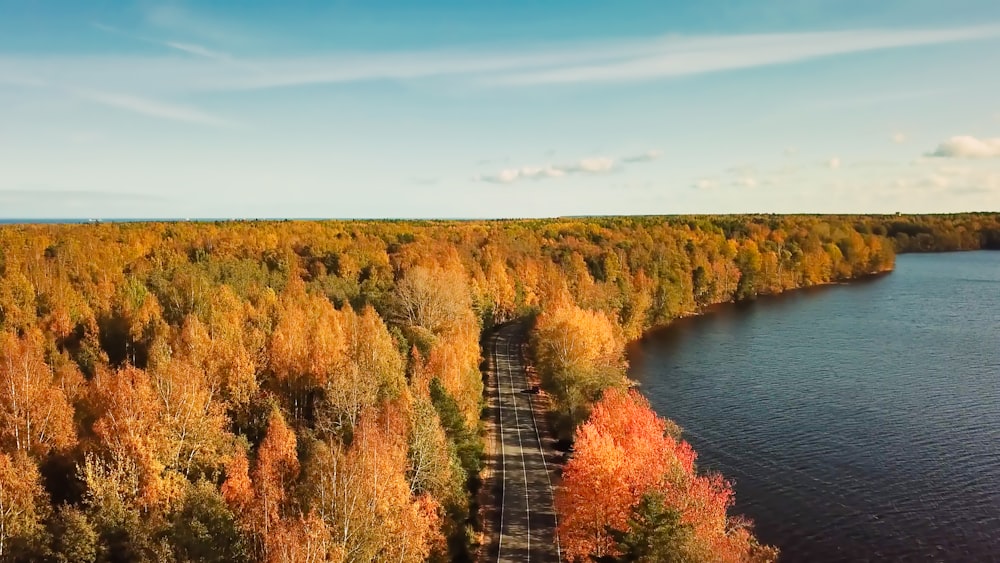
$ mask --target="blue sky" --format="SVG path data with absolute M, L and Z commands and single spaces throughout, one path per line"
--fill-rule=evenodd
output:
M 229 217 L 527 217 L 591 214 L 777 212 L 944 212 L 1000 209 L 1000 3 L 993 0 L 768 1 L 458 1 L 208 2 L 60 2 L 0 0 L 0 218 Z

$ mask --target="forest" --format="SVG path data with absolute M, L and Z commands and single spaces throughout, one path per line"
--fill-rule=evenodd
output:
M 484 541 L 476 503 L 483 461 L 481 337 L 496 326 L 519 318 L 532 319 L 531 354 L 551 402 L 553 432 L 576 443 L 556 499 L 567 555 L 582 561 L 771 561 L 777 551 L 754 540 L 750 523 L 731 513 L 732 487 L 722 476 L 699 473 L 694 453 L 675 424 L 654 414 L 626 380 L 625 344 L 650 329 L 716 304 L 891 271 L 896 252 L 1000 248 L 1000 213 L 920 216 L 708 216 L 576 218 L 480 221 L 250 221 L 9 225 L 0 227 L 0 561 L 92 562 L 97 561 L 469 561 Z

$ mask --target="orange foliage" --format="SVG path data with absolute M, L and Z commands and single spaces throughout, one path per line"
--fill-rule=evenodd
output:
M 73 419 L 73 410 L 64 391 L 54 379 L 52 369 L 45 363 L 41 334 L 35 330 L 22 339 L 8 333 L 0 333 L 0 445 L 40 457 L 55 449 L 60 450 L 69 448 L 77 442 Z
M 569 559 L 584 560 L 591 556 L 617 555 L 616 541 L 607 530 L 627 530 L 629 515 L 645 494 L 656 491 L 663 494 L 667 506 L 680 513 L 681 523 L 691 527 L 691 537 L 683 547 L 687 559 L 695 561 L 745 561 L 758 558 L 766 561 L 773 552 L 760 548 L 749 533 L 747 521 L 727 517 L 727 511 L 734 501 L 731 486 L 719 475 L 698 475 L 694 469 L 695 452 L 686 442 L 673 440 L 667 433 L 667 422 L 656 415 L 639 393 L 610 390 L 594 407 L 590 419 L 578 429 L 574 455 L 563 471 L 563 482 L 556 496 L 556 509 L 560 516 L 559 535 Z
M 607 534 L 607 528 L 623 529 L 630 511 L 647 491 L 660 483 L 664 476 L 692 473 L 695 454 L 687 443 L 675 441 L 666 434 L 666 422 L 655 415 L 643 398 L 634 392 L 610 390 L 594 406 L 590 419 L 578 428 L 574 455 L 563 471 L 563 485 L 556 498 L 556 508 L 560 515 L 560 535 L 569 556 L 583 558 L 591 554 L 600 556 L 614 553 L 614 541 Z

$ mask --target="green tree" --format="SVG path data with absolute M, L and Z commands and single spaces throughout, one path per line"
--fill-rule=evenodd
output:
M 681 512 L 667 506 L 663 493 L 653 491 L 644 495 L 629 517 L 626 530 L 609 530 L 610 535 L 615 538 L 621 555 L 613 560 L 625 562 L 650 563 L 689 563 L 689 559 L 685 557 L 683 547 L 689 540 L 692 535 L 692 527 L 681 522 Z

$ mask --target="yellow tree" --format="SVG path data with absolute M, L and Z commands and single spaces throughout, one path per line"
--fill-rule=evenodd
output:
M 43 488 L 36 464 L 22 452 L 18 452 L 11 456 L 0 452 L 0 561 L 16 560 L 11 545 L 15 539 L 30 540 L 41 531 L 43 518 L 48 508 L 48 500 Z
M 63 389 L 54 378 L 53 370 L 44 362 L 44 350 L 41 333 L 32 330 L 22 339 L 8 333 L 0 333 L 0 447 L 43 457 L 54 449 L 66 449 L 76 444 L 76 434 L 73 421 L 74 412 Z
M 115 458 L 134 462 L 138 476 L 138 482 L 143 489 L 142 500 L 148 506 L 161 500 L 164 459 L 168 455 L 169 431 L 161 424 L 163 406 L 147 372 L 130 366 L 116 372 L 101 370 L 92 382 L 91 408 L 99 415 L 92 429 L 102 444 Z
M 445 267 L 435 263 L 430 265 L 418 265 L 407 269 L 397 283 L 395 295 L 397 316 L 404 326 L 422 328 L 434 334 L 441 334 L 456 326 L 472 310 L 471 293 L 466 274 L 457 263 Z
M 213 390 L 208 384 L 203 370 L 181 359 L 175 359 L 151 373 L 152 387 L 161 406 L 158 410 L 161 429 L 164 435 L 163 460 L 167 468 L 180 472 L 189 477 L 194 469 L 211 470 L 220 464 L 232 441 L 232 437 L 226 429 L 228 422 L 222 404 L 215 400 Z
M 339 314 L 344 340 L 343 356 L 340 364 L 334 367 L 323 388 L 324 396 L 323 412 L 318 423 L 322 430 L 336 433 L 355 426 L 362 411 L 373 407 L 383 400 L 395 398 L 405 388 L 404 366 L 396 344 L 384 323 L 372 307 L 367 306 L 359 315 L 346 304 Z
M 603 389 L 624 385 L 624 341 L 618 326 L 605 313 L 583 309 L 566 300 L 555 303 L 540 315 L 532 335 L 533 346 L 543 382 L 555 395 L 558 409 L 573 423 L 579 423 L 585 418 L 590 404 L 598 399 Z
M 374 412 L 363 413 L 350 448 L 345 451 L 335 444 L 317 444 L 306 471 L 317 511 L 332 531 L 333 541 L 343 547 L 344 561 L 396 561 L 417 563 L 425 560 L 433 544 L 443 542 L 440 532 L 439 505 L 428 493 L 413 497 L 407 477 L 407 455 L 406 422 L 400 414 L 406 407 L 389 406 L 381 416 Z

